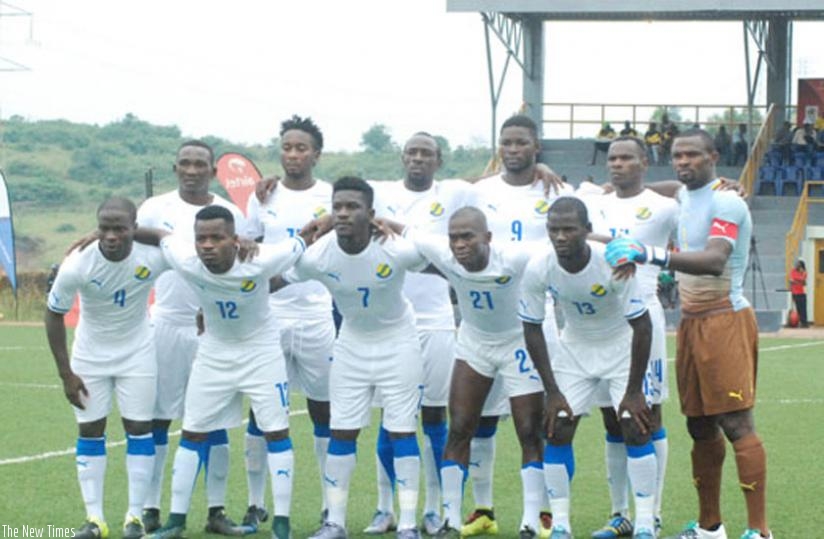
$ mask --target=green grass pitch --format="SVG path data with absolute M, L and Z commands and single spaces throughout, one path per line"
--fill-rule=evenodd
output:
M 0 537 L 23 537 L 24 525 L 45 531 L 43 537 L 49 537 L 48 525 L 71 528 L 81 523 L 84 516 L 72 458 L 76 431 L 72 412 L 64 398 L 42 328 L 0 325 L 0 407 L 3 411 L 3 435 L 0 442 Z M 824 466 L 820 464 L 824 446 L 824 394 L 824 341 L 761 338 L 756 424 L 768 451 L 768 507 L 770 522 L 778 537 L 807 538 L 824 536 L 820 506 L 824 497 Z M 583 421 L 575 440 L 576 471 L 573 483 L 572 524 L 578 537 L 588 537 L 590 532 L 602 525 L 610 509 L 603 460 L 603 433 L 598 416 Z M 669 535 L 697 514 L 696 497 L 690 479 L 689 443 L 676 399 L 665 404 L 664 414 L 671 444 L 664 505 L 664 533 Z M 319 511 L 319 481 L 312 448 L 311 425 L 301 395 L 293 395 L 291 427 L 297 462 L 292 512 L 294 537 L 306 537 L 316 527 Z M 496 513 L 502 537 L 516 537 L 521 505 L 520 456 L 511 422 L 503 422 L 499 429 L 495 482 Z M 363 432 L 359 441 L 358 464 L 349 499 L 349 527 L 352 537 L 360 537 L 375 508 L 374 419 L 373 426 Z M 124 445 L 109 447 L 105 511 L 114 538 L 118 536 L 126 506 Z M 739 535 L 745 526 L 743 498 L 738 488 L 733 453 L 728 445 L 722 496 L 725 522 L 731 537 Z M 227 510 L 239 520 L 246 507 L 242 428 L 231 433 L 232 455 Z M 188 534 L 192 538 L 204 536 L 205 494 L 199 480 L 189 517 Z M 108 442 L 123 441 L 123 431 L 115 414 L 109 423 Z M 163 514 L 168 510 L 170 473 L 166 474 Z M 670 362 L 671 396 L 676 395 Z M 174 450 L 178 437 L 169 439 Z M 464 510 L 470 510 L 469 495 Z

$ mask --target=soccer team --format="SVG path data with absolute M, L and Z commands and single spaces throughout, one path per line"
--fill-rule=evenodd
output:
M 104 539 L 110 534 L 103 513 L 103 482 L 106 466 L 105 425 L 115 393 L 127 436 L 128 506 L 122 531 L 125 539 L 183 537 L 196 475 L 204 468 L 209 512 L 206 531 L 226 535 L 253 534 L 270 515 L 263 502 L 268 475 L 272 487 L 272 538 L 289 538 L 294 455 L 288 427 L 289 394 L 297 389 L 306 397 L 321 480 L 320 526 L 311 538 L 345 539 L 347 504 L 359 431 L 368 425 L 373 406 L 382 408 L 377 447 L 378 506 L 366 534 L 396 533 L 398 538 L 470 536 L 499 533 L 493 509 L 492 478 L 498 417 L 511 414 L 522 452 L 523 510 L 518 537 L 570 538 L 570 483 L 574 473 L 573 437 L 581 416 L 601 407 L 606 434 L 605 456 L 612 508 L 607 524 L 591 536 L 654 538 L 660 532 L 663 483 L 668 448 L 660 407 L 667 394 L 664 315 L 655 290 L 660 268 L 678 271 L 682 301 L 676 368 L 681 405 L 693 443 L 693 476 L 699 499 L 699 519 L 674 537 L 727 538 L 720 510 L 720 480 L 727 439 L 732 445 L 749 518 L 742 538 L 772 537 L 766 518 L 766 456 L 753 422 L 758 327 L 741 289 L 752 228 L 748 208 L 738 194 L 721 188 L 712 138 L 700 130 L 685 131 L 672 142 L 672 162 L 679 181 L 644 186 L 647 150 L 638 138 L 618 137 L 607 151 L 611 190 L 577 193 L 536 160 L 540 149 L 535 123 L 520 114 L 506 120 L 499 137 L 502 173 L 477 181 L 433 180 L 442 160 L 436 138 L 420 131 L 403 148 L 404 179 L 379 183 L 346 176 L 329 185 L 312 174 L 323 147 L 323 134 L 310 119 L 293 116 L 280 130 L 283 177 L 262 187 L 243 212 L 208 189 L 215 172 L 212 148 L 199 141 L 187 141 L 178 150 L 174 167 L 179 189 L 146 200 L 138 209 L 127 199 L 112 197 L 99 206 L 97 233 L 65 258 L 49 294 L 45 331 L 78 426 L 76 468 L 88 519 L 74 532 L 78 539 Z M 245 440 L 249 508 L 239 525 L 224 512 L 229 455 L 227 429 L 241 426 L 244 394 L 252 404 Z M 170 511 L 161 525 L 160 506 L 170 422 L 183 419 L 181 440 L 174 456 Z M 79 293 L 81 314 L 70 356 L 63 317 Z M 465 481 L 471 476 L 475 509 L 465 521 L 460 513 Z M 457 330 L 449 290 L 457 300 L 460 323 Z M 422 523 L 417 518 L 418 492 L 424 490 Z M 150 316 L 146 301 L 153 287 L 157 295 Z M 425 443 L 419 448 L 416 435 L 419 416 Z M 343 319 L 336 333 L 333 303 Z M 629 492 L 636 508 L 630 520 Z

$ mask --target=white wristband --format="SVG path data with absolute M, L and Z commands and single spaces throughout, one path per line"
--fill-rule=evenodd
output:
M 668 250 L 666 248 L 658 247 L 649 247 L 650 252 L 649 253 L 650 257 L 649 259 L 649 263 L 663 268 L 667 268 L 669 263 L 669 258 L 670 258 Z

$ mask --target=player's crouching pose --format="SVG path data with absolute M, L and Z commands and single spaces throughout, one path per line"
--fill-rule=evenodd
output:
M 325 477 L 328 519 L 312 537 L 318 539 L 345 539 L 347 534 L 345 526 L 349 484 L 355 465 L 356 442 L 360 429 L 367 424 L 374 391 L 380 390 L 384 409 L 383 424 L 389 433 L 393 449 L 400 510 L 397 537 L 404 538 L 419 538 L 415 520 L 419 485 L 420 455 L 415 433 L 422 391 L 422 361 L 412 308 L 402 293 L 405 271 L 426 268 L 426 262 L 410 242 L 400 238 L 382 244 L 372 240 L 370 222 L 374 216 L 372 188 L 360 178 L 343 177 L 333 185 L 332 214 L 334 232 L 323 237 L 305 254 L 292 271 L 275 280 L 275 290 L 288 283 L 313 279 L 322 283 L 331 293 L 344 319 L 334 349 L 334 360 L 330 371 L 331 439 L 328 450 Z
M 570 483 L 574 470 L 574 457 L 571 443 L 581 416 L 595 404 L 599 383 L 608 383 L 612 403 L 618 413 L 628 453 L 628 473 L 635 495 L 636 517 L 634 538 L 654 539 L 654 509 L 656 478 L 656 463 L 649 433 L 650 414 L 642 388 L 650 350 L 651 334 L 650 318 L 633 276 L 624 281 L 615 278 L 604 256 L 605 246 L 585 240 L 591 229 L 585 205 L 578 199 L 563 196 L 550 206 L 547 227 L 552 245 L 532 258 L 525 271 L 519 313 L 523 323 L 527 349 L 541 375 L 546 392 L 546 422 L 547 444 L 544 455 L 544 474 L 553 516 L 551 539 L 571 539 L 570 512 Z M 547 288 L 552 293 L 563 314 L 566 324 L 560 336 L 560 350 L 556 357 L 549 356 L 541 326 L 545 313 L 545 295 Z
M 149 242 L 159 242 L 168 261 L 194 291 L 202 308 L 205 326 L 186 392 L 182 439 L 174 460 L 170 518 L 152 537 L 170 539 L 182 536 L 197 471 L 208 449 L 207 435 L 211 431 L 236 427 L 241 421 L 243 395 L 248 396 L 259 425 L 267 441 L 267 457 L 274 501 L 273 539 L 287 539 L 290 535 L 289 515 L 291 500 L 294 455 L 288 429 L 288 383 L 281 347 L 271 339 L 278 334 L 276 321 L 269 308 L 268 279 L 291 267 L 305 250 L 305 241 L 299 236 L 273 245 L 261 245 L 256 259 L 241 263 L 238 258 L 238 242 L 232 213 L 221 206 L 208 206 L 196 214 L 194 245 L 161 231 L 140 230 L 139 236 Z
M 99 239 L 90 249 L 73 251 L 62 264 L 49 296 L 45 322 L 48 339 L 67 398 L 73 406 L 79 429 L 76 453 L 77 474 L 87 514 L 86 523 L 74 531 L 76 539 L 105 539 L 109 533 L 103 513 L 106 455 L 105 436 L 106 418 L 111 409 L 112 392 L 116 393 L 124 428 L 127 434 L 126 459 L 129 493 L 123 535 L 127 539 L 138 539 L 145 533 L 140 517 L 152 473 L 155 451 L 151 433 L 151 423 L 156 391 L 156 364 L 154 343 L 149 325 L 147 307 L 148 295 L 157 276 L 169 267 L 159 249 L 133 243 L 136 226 L 136 208 L 130 200 L 111 197 L 99 207 L 97 213 Z M 70 310 L 76 293 L 80 294 L 81 312 L 69 361 L 64 316 Z

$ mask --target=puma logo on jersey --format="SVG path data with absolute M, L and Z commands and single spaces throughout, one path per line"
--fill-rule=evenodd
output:
M 496 284 L 504 285 L 510 282 L 512 278 L 511 276 L 505 275 L 499 277 L 495 279 Z
M 539 200 L 535 205 L 534 209 L 537 214 L 541 215 L 545 215 L 548 213 L 550 205 L 547 201 L 543 200 Z
M 743 402 L 743 391 L 733 392 L 735 391 L 729 391 L 728 394 L 729 397 L 736 399 Z
M 602 285 L 597 283 L 591 286 L 591 295 L 595 297 L 604 297 L 607 293 L 607 289 Z
M 134 277 L 140 281 L 144 281 L 150 277 L 152 273 L 150 269 L 146 267 L 141 265 L 135 269 Z
M 103 288 L 102 287 L 103 284 L 101 280 L 95 278 L 90 280 L 90 283 L 95 285 L 99 288 Z
M 717 230 L 721 232 L 722 234 L 726 234 L 727 230 L 727 225 L 726 223 L 722 223 L 718 221 L 714 221 L 711 227 L 713 230 Z
M 651 210 L 647 207 L 642 207 L 637 210 L 636 214 L 636 218 L 640 220 L 645 220 L 649 219 L 652 215 L 652 214 Z
M 430 207 L 430 215 L 437 217 L 439 217 L 443 215 L 445 211 L 443 205 L 438 202 L 434 202 Z
M 391 276 L 393 272 L 392 268 L 386 263 L 382 263 L 378 265 L 376 272 L 376 276 L 381 279 L 385 279 Z
M 246 293 L 251 292 L 256 289 L 257 285 L 256 281 L 250 280 L 244 280 L 241 284 L 241 292 L 242 292 Z
M 341 278 L 340 273 L 336 272 L 329 272 L 331 273 L 327 273 L 327 276 L 334 280 L 338 282 L 341 282 Z

